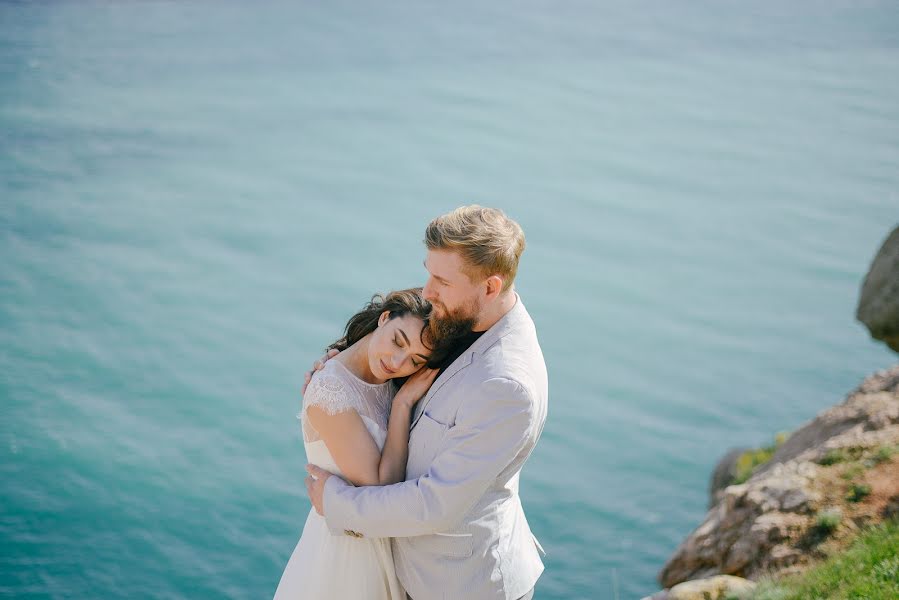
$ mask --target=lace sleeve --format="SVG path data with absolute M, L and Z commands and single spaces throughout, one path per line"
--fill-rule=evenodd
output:
M 359 410 L 359 399 L 353 389 L 344 381 L 335 375 L 326 373 L 317 373 L 312 379 L 303 398 L 303 412 L 308 407 L 313 405 L 319 407 L 329 416 L 354 409 Z

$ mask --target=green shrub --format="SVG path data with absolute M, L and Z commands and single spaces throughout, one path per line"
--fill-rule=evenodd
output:
M 881 446 L 877 451 L 867 462 L 871 466 L 883 463 L 889 461 L 896 452 L 896 448 L 891 446 Z
M 847 453 L 844 449 L 839 448 L 828 450 L 823 457 L 819 459 L 818 463 L 825 466 L 829 466 L 846 461 L 849 457 Z
M 864 467 L 859 464 L 854 464 L 849 466 L 845 472 L 840 476 L 846 480 L 850 480 L 854 479 L 860 475 L 864 472 Z
M 836 530 L 842 520 L 842 511 L 838 508 L 833 508 L 820 511 L 816 518 L 815 529 L 822 534 L 828 535 Z
M 849 492 L 846 497 L 849 502 L 859 502 L 871 493 L 872 489 L 870 485 L 864 484 L 853 484 L 850 488 Z

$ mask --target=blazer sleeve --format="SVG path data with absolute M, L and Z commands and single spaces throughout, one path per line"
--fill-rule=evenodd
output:
M 514 461 L 531 440 L 535 417 L 535 405 L 529 393 L 516 381 L 506 378 L 494 378 L 483 382 L 474 389 L 472 395 L 464 400 L 457 414 L 455 425 L 446 431 L 439 450 L 426 474 L 416 479 L 388 486 L 353 487 L 337 477 L 328 478 L 324 493 L 324 514 L 331 532 L 352 530 L 371 537 L 405 537 L 429 534 L 454 529 L 502 471 Z

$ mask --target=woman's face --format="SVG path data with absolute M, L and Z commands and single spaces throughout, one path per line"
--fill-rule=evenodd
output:
M 424 324 L 423 320 L 410 314 L 390 319 L 390 312 L 383 312 L 380 317 L 378 328 L 373 332 L 368 351 L 369 368 L 378 379 L 389 379 L 408 376 L 419 370 L 426 363 L 431 351 L 420 339 Z

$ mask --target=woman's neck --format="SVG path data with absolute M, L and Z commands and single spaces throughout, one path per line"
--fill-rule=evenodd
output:
M 368 353 L 372 334 L 368 334 L 338 355 L 335 359 L 342 359 L 343 364 L 355 375 L 367 383 L 377 384 L 384 383 L 385 380 L 378 379 L 371 370 L 369 360 Z

